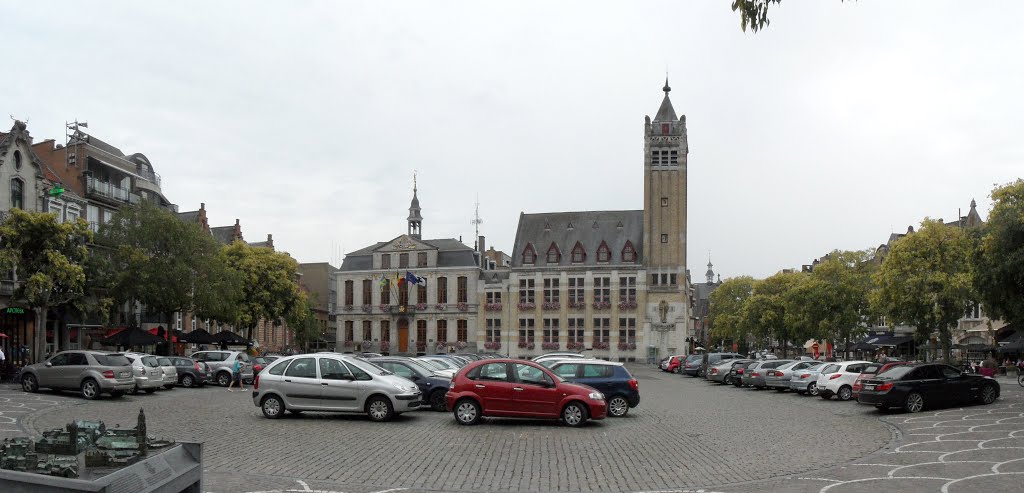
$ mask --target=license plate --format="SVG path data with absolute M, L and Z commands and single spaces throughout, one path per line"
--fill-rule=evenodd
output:
M 120 376 L 123 377 L 129 377 L 130 375 L 130 373 L 128 372 L 121 372 Z
M 873 385 L 864 385 L 864 390 L 874 390 L 875 386 Z

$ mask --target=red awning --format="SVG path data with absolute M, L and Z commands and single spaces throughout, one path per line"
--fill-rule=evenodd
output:
M 154 335 L 160 336 L 159 335 L 159 331 L 160 327 L 151 328 L 148 332 Z M 171 342 L 175 343 L 179 342 L 176 336 L 172 335 L 171 338 Z
M 122 327 L 120 328 L 112 328 L 108 329 L 103 337 L 104 338 L 108 338 L 126 329 Z

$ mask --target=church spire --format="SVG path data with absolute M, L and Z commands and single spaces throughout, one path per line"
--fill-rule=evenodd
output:
M 713 265 L 711 261 L 710 252 L 708 257 L 709 261 L 707 265 L 708 269 L 706 273 L 706 280 L 708 284 L 714 284 L 714 278 Z
M 414 192 L 409 211 L 409 215 L 407 219 L 408 223 L 408 236 L 418 239 L 421 239 L 421 229 L 422 221 L 421 210 L 417 194 L 416 175 L 414 171 Z
M 665 95 L 662 103 L 654 119 L 655 122 L 674 122 L 678 120 L 675 112 L 669 97 L 669 92 L 671 91 L 671 87 L 669 86 L 668 77 L 666 76 L 665 86 L 663 88 Z

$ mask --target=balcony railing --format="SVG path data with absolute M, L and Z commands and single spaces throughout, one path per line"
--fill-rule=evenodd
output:
M 0 280 L 0 296 L 12 296 L 17 285 L 17 281 L 11 280 Z
M 86 181 L 86 193 L 117 201 L 138 204 L 142 198 L 137 194 L 131 193 L 130 191 L 107 182 L 101 181 L 92 177 L 88 177 Z

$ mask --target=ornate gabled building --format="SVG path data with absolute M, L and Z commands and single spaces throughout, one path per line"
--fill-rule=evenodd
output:
M 527 356 L 554 350 L 592 349 L 594 356 L 623 361 L 655 358 L 682 349 L 691 329 L 690 298 L 686 264 L 687 212 L 687 160 L 688 148 L 685 118 L 676 115 L 669 96 L 670 88 L 666 79 L 663 101 L 654 118 L 645 117 L 643 159 L 643 209 L 624 211 L 588 211 L 521 215 L 513 251 L 505 318 L 507 354 Z
M 337 346 L 339 351 L 376 351 L 407 354 L 444 352 L 467 347 L 475 349 L 478 311 L 477 285 L 482 273 L 479 254 L 458 239 L 422 239 L 422 216 L 416 186 L 409 210 L 406 234 L 348 253 L 335 276 L 337 287 Z

